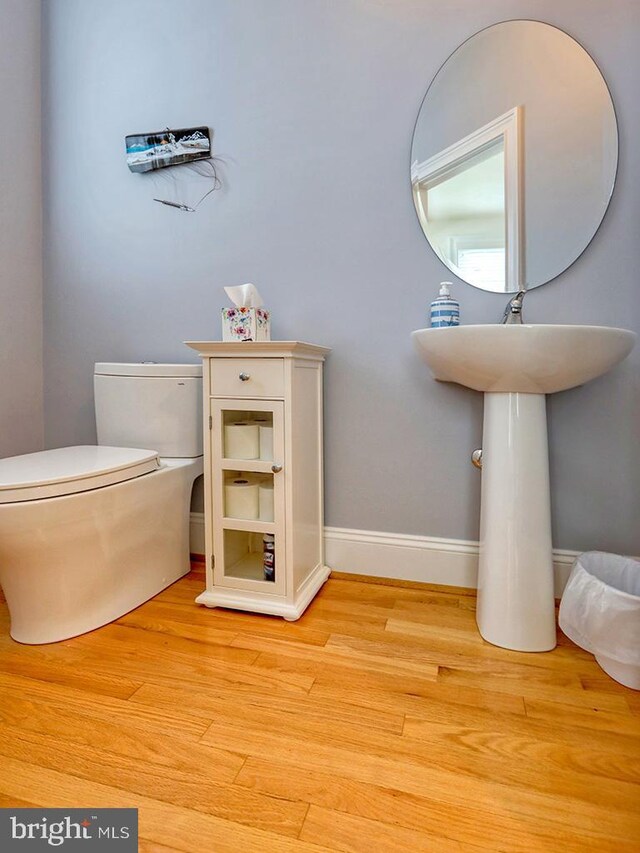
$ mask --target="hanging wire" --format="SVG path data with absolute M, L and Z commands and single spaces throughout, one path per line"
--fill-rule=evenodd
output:
M 181 166 L 187 166 L 198 174 L 209 179 L 213 180 L 213 185 L 200 199 L 193 207 L 182 203 L 156 198 L 152 200 L 165 205 L 187 212 L 195 212 L 202 202 L 214 191 L 221 188 L 222 182 L 218 174 L 218 170 L 216 166 L 216 158 L 213 157 L 209 159 L 186 164 L 181 164 Z

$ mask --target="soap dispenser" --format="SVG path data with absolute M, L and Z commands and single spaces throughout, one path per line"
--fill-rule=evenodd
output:
M 437 297 L 431 304 L 430 313 L 430 319 L 431 327 L 440 327 L 459 326 L 460 319 L 459 302 L 451 296 L 450 288 L 453 282 L 441 282 L 438 299 Z

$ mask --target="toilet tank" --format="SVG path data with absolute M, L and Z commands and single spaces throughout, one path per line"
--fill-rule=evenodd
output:
M 96 363 L 94 373 L 94 395 L 98 445 L 156 450 L 161 457 L 192 458 L 202 454 L 202 366 L 193 364 L 168 364 L 146 363 L 130 364 Z

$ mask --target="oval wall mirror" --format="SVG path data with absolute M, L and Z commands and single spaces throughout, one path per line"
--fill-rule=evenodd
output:
M 512 293 L 542 285 L 559 275 L 577 259 L 593 238 L 606 212 L 614 187 L 618 157 L 618 129 L 612 100 L 604 79 L 592 58 L 574 39 L 552 25 L 519 19 L 490 26 L 468 39 L 446 61 L 433 80 L 422 103 L 414 131 L 411 156 L 411 179 L 414 203 L 424 234 L 438 257 L 457 276 L 475 287 L 496 292 Z

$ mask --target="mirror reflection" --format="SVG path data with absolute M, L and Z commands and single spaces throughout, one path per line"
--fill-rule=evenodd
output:
M 544 284 L 564 271 L 583 252 L 601 223 L 613 190 L 617 165 L 617 127 L 613 105 L 605 81 L 589 54 L 569 36 L 551 25 L 530 21 L 512 21 L 492 26 L 469 39 L 443 65 L 428 90 L 419 113 L 413 138 L 411 176 L 414 202 L 423 231 L 436 254 L 453 273 L 473 286 L 497 292 L 514 292 Z

